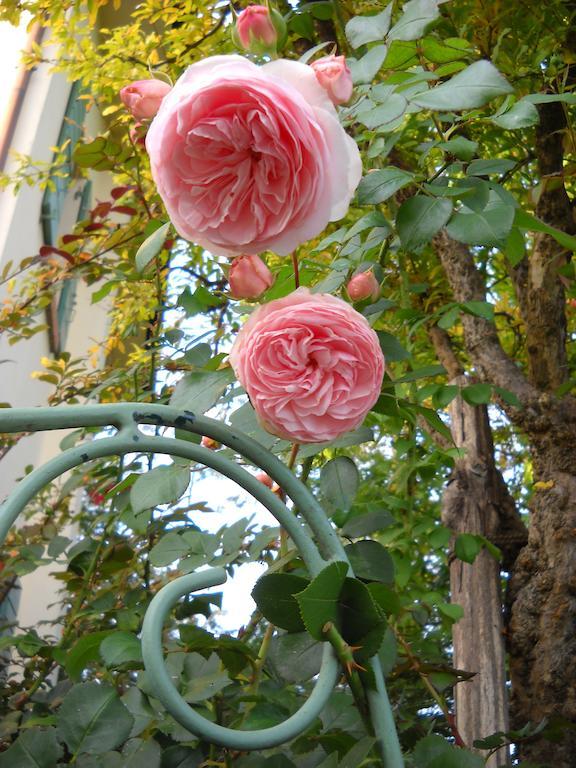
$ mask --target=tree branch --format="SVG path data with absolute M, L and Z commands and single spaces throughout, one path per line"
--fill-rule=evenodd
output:
M 462 318 L 467 350 L 480 378 L 514 393 L 524 406 L 536 400 L 539 393 L 528 381 L 520 369 L 508 356 L 500 344 L 495 325 L 484 318 L 465 313 Z M 435 236 L 433 242 L 434 248 L 443 266 L 456 301 L 461 302 L 486 300 L 486 288 L 484 280 L 476 266 L 470 250 L 463 244 L 451 238 L 444 229 Z

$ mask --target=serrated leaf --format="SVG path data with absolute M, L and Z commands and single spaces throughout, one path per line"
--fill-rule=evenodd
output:
M 149 555 L 150 563 L 156 567 L 164 567 L 187 554 L 190 550 L 190 545 L 183 539 L 181 535 L 172 530 L 160 538 L 151 550 Z
M 119 666 L 128 662 L 138 662 L 142 661 L 142 657 L 141 644 L 139 638 L 134 634 L 130 632 L 120 631 L 115 631 L 110 634 L 101 642 L 100 649 L 100 653 L 107 667 L 114 667 Z
M 184 666 L 184 674 L 187 681 L 182 697 L 189 703 L 196 703 L 210 698 L 221 691 L 231 682 L 227 672 L 223 669 L 219 658 L 214 652 L 207 660 L 198 654 L 188 654 L 185 659 Z
M 339 614 L 339 607 L 338 600 L 348 569 L 347 563 L 341 562 L 333 562 L 319 573 L 305 590 L 295 595 L 307 631 L 317 640 L 326 640 L 322 629 L 329 621 L 338 626 Z
M 498 71 L 491 62 L 483 60 L 474 63 L 447 81 L 425 92 L 411 96 L 409 101 L 425 109 L 446 111 L 455 110 L 467 110 L 481 107 L 492 99 L 512 92 L 512 87 Z
M 372 82 L 375 76 L 382 66 L 387 54 L 387 45 L 376 45 L 369 50 L 361 59 L 348 58 L 347 63 L 351 72 L 352 78 L 355 85 Z
M 122 764 L 123 768 L 160 768 L 162 755 L 160 744 L 153 739 L 147 739 L 133 738 L 126 742 L 122 750 Z
M 101 642 L 114 630 L 107 630 L 88 634 L 78 639 L 69 651 L 67 651 L 64 665 L 67 673 L 73 681 L 79 680 L 82 673 L 87 667 L 90 661 L 94 661 L 99 659 L 99 650 Z
M 522 99 L 514 104 L 511 109 L 500 115 L 491 118 L 491 121 L 498 126 L 507 130 L 515 130 L 536 125 L 539 121 L 539 114 L 534 104 L 529 101 Z
M 491 303 L 484 301 L 470 301 L 459 304 L 464 312 L 483 318 L 491 322 L 494 322 L 494 307 Z
M 359 112 L 356 120 L 367 128 L 372 130 L 376 129 L 386 132 L 386 129 L 392 130 L 397 124 L 398 119 L 402 117 L 407 109 L 408 103 L 406 99 L 402 94 L 396 93 L 392 93 L 384 104 Z
M 167 222 L 154 231 L 141 245 L 138 250 L 135 257 L 135 264 L 137 272 L 143 272 L 161 250 L 166 239 L 171 222 Z
M 76 684 L 68 693 L 58 713 L 58 730 L 60 738 L 65 742 L 71 753 L 90 752 L 100 754 L 113 749 L 126 740 L 130 733 L 134 720 L 118 696 L 114 688 L 107 684 L 95 682 Z
M 473 534 L 464 533 L 457 536 L 454 546 L 454 553 L 457 558 L 467 563 L 472 564 L 482 549 L 483 545 L 481 538 L 478 537 Z
M 190 471 L 189 467 L 178 464 L 156 467 L 149 471 L 140 475 L 130 489 L 130 503 L 135 514 L 148 509 L 152 509 L 161 504 L 171 504 L 177 501 L 187 490 L 190 480 Z
M 383 529 L 397 522 L 387 510 L 376 510 L 359 515 L 347 520 L 342 529 L 343 535 L 353 538 L 361 537 Z
M 55 728 L 42 728 L 34 727 L 21 732 L 15 742 L 5 751 L 0 754 L 0 768 L 54 768 L 58 760 L 62 755 L 64 750 L 57 740 Z
M 354 653 L 357 658 L 362 659 L 370 658 L 377 653 L 381 645 L 386 629 L 387 623 L 383 613 L 373 598 L 366 585 L 357 579 L 347 577 L 344 582 L 339 598 L 341 634 L 348 644 L 361 647 Z
M 356 235 L 364 231 L 373 227 L 378 227 L 390 230 L 390 226 L 383 214 L 379 211 L 375 210 L 370 212 L 362 217 L 350 228 L 342 239 L 342 242 L 346 242 Z
M 357 191 L 359 205 L 382 202 L 388 199 L 399 190 L 412 182 L 414 178 L 413 174 L 397 168 L 386 168 L 373 171 L 367 174 L 361 181 Z
M 295 594 L 301 592 L 308 586 L 309 580 L 293 574 L 277 573 L 271 573 L 260 578 L 252 591 L 252 596 L 258 608 L 269 622 L 290 632 L 300 632 L 305 629 L 296 599 Z
M 405 201 L 399 209 L 396 220 L 397 230 L 404 249 L 412 250 L 430 241 L 435 234 L 447 224 L 452 212 L 452 202 L 448 199 L 431 197 L 423 195 L 417 195 Z
M 439 611 L 450 619 L 455 622 L 459 620 L 463 617 L 464 613 L 462 606 L 454 603 L 439 603 L 437 607 Z
M 470 140 L 462 136 L 457 136 L 449 140 L 438 144 L 438 147 L 446 152 L 450 153 L 459 159 L 465 161 L 470 161 L 476 155 L 478 148 L 478 143 Z
M 446 38 L 441 40 L 434 37 L 425 37 L 421 42 L 422 51 L 426 59 L 436 64 L 443 64 L 454 61 L 458 61 L 470 51 L 470 43 L 466 40 L 462 38 Z
M 411 41 L 420 38 L 433 21 L 439 17 L 438 0 L 411 0 L 404 4 L 402 16 L 390 31 L 388 37 L 389 40 Z
M 345 547 L 345 551 L 355 574 L 358 578 L 386 583 L 393 583 L 394 579 L 394 567 L 392 559 L 387 551 L 379 542 L 371 540 L 365 540 L 350 544 Z
M 352 505 L 360 483 L 360 476 L 357 468 L 353 460 L 344 456 L 339 456 L 329 461 L 322 467 L 320 477 L 320 488 L 323 495 L 335 508 L 344 511 L 348 511 Z
M 410 357 L 410 353 L 404 348 L 396 338 L 387 332 L 383 331 L 376 331 L 382 351 L 387 362 L 395 362 L 407 359 Z
M 515 215 L 515 209 L 511 206 L 506 204 L 498 197 L 491 194 L 491 199 L 482 212 L 476 212 L 464 207 L 459 212 L 455 213 L 446 228 L 449 235 L 455 240 L 472 245 L 501 246 L 506 239 L 511 229 Z
M 561 245 L 571 251 L 576 251 L 576 237 L 568 234 L 551 226 L 546 224 L 527 212 L 518 208 L 515 212 L 514 224 L 521 229 L 549 234 L 552 237 Z
M 345 31 L 346 36 L 352 47 L 356 49 L 367 43 L 383 40 L 390 27 L 391 16 L 393 8 L 392 1 L 381 13 L 370 16 L 357 16 L 352 18 L 346 25 Z
M 184 376 L 176 387 L 170 399 L 170 405 L 180 410 L 190 411 L 198 415 L 202 415 L 214 405 L 229 385 L 235 378 L 234 373 L 230 367 L 214 371 L 194 371 Z
M 306 632 L 300 633 L 281 635 L 272 639 L 269 654 L 269 662 L 275 674 L 287 683 L 298 683 L 308 681 L 317 674 L 320 670 L 324 646 Z
M 480 405 L 487 404 L 490 402 L 492 394 L 492 385 L 485 383 L 476 383 L 462 388 L 461 395 L 466 402 L 472 405 Z

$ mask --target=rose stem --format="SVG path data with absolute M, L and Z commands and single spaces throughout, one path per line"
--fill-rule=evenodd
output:
M 292 254 L 292 262 L 294 270 L 294 276 L 296 290 L 300 286 L 299 273 L 299 268 L 298 261 L 295 251 Z M 292 464 L 288 466 L 292 469 Z

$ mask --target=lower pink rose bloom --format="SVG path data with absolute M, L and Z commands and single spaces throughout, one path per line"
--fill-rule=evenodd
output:
M 285 256 L 302 243 L 321 233 L 329 222 L 344 217 L 361 175 L 361 161 L 357 146 L 340 125 L 334 105 L 309 65 L 281 59 L 258 66 L 239 55 L 209 57 L 190 66 L 165 98 L 145 138 L 153 176 L 170 217 L 180 235 L 218 255 L 258 254 L 269 249 Z
M 312 294 L 307 288 L 300 288 L 292 294 L 259 307 L 250 317 L 239 333 L 230 354 L 231 365 L 250 399 L 262 426 L 272 433 L 293 442 L 308 443 L 331 441 L 360 425 L 378 398 L 384 372 L 384 359 L 377 336 L 364 317 L 343 300 L 327 294 Z

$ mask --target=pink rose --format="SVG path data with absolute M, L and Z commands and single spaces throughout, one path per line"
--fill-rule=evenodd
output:
M 234 42 L 241 48 L 254 53 L 276 52 L 278 43 L 284 43 L 286 36 L 286 26 L 283 16 L 276 10 L 260 5 L 253 5 L 246 8 L 238 16 L 232 37 Z
M 348 67 L 344 56 L 339 56 L 331 55 L 312 62 L 311 65 L 321 86 L 325 89 L 334 104 L 345 104 L 350 100 L 353 90 L 353 84 L 351 72 Z
M 256 299 L 269 288 L 274 284 L 274 276 L 266 265 L 259 256 L 251 255 L 243 255 L 235 258 L 231 263 L 228 279 L 231 294 L 234 298 L 241 299 Z
M 157 79 L 148 79 L 136 81 L 122 88 L 120 92 L 120 98 L 124 104 L 136 120 L 153 118 L 157 113 L 163 99 L 172 88 L 166 83 Z
M 349 282 L 346 288 L 348 295 L 352 301 L 359 301 L 371 298 L 374 302 L 380 294 L 380 286 L 371 269 L 354 275 Z
M 364 317 L 339 298 L 326 294 L 312 294 L 307 288 L 301 288 L 289 295 L 260 306 L 250 317 L 239 333 L 230 354 L 231 365 L 250 399 L 262 426 L 270 432 L 288 440 L 303 443 L 330 441 L 359 426 L 379 396 L 384 369 L 384 359 L 377 336 Z
M 259 66 L 238 55 L 210 57 L 189 67 L 164 100 L 148 131 L 146 142 L 155 183 L 178 233 L 215 254 L 228 256 L 272 250 L 286 256 L 299 245 L 322 232 L 328 223 L 344 216 L 361 175 L 361 161 L 357 146 L 340 125 L 335 108 L 308 65 L 281 59 Z

